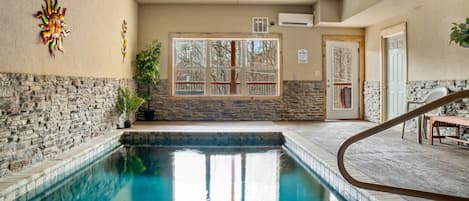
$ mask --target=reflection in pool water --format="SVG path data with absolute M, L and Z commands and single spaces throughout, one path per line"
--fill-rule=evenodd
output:
M 94 200 L 107 201 L 144 201 L 148 200 L 161 201 L 337 201 L 335 197 L 280 148 L 185 148 L 147 147 L 132 147 L 120 148 L 109 156 L 42 193 L 32 200 L 40 200 L 89 201 Z

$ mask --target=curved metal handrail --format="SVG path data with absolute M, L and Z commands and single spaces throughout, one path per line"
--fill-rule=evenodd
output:
M 416 117 L 452 102 L 460 100 L 469 97 L 469 90 L 459 91 L 432 102 L 395 118 L 384 123 L 359 133 L 351 137 L 344 142 L 339 149 L 337 157 L 339 170 L 342 176 L 351 184 L 361 188 L 372 190 L 385 192 L 404 195 L 423 198 L 442 201 L 469 201 L 469 198 L 423 191 L 416 190 L 384 185 L 362 182 L 352 177 L 345 168 L 344 159 L 345 152 L 349 146 L 356 142 L 363 140 L 363 139 L 377 134 L 380 132 L 395 126 Z

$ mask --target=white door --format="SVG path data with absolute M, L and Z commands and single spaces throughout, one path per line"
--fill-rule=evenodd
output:
M 386 56 L 387 68 L 386 77 L 387 81 L 386 85 L 387 91 L 386 97 L 387 113 L 386 119 L 389 120 L 394 118 L 404 113 L 405 113 L 405 90 L 406 86 L 405 71 L 404 67 L 405 63 L 405 55 L 404 38 L 402 34 L 400 35 L 391 37 L 386 40 L 386 47 L 387 51 Z
M 359 42 L 353 42 L 326 41 L 326 56 L 327 78 L 327 119 L 359 119 Z

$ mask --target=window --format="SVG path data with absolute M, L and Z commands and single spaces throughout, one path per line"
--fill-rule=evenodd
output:
M 190 97 L 211 96 L 266 96 L 271 97 L 280 95 L 280 37 L 274 34 L 268 34 L 276 37 L 263 38 L 245 37 L 249 35 L 238 35 L 232 38 L 210 38 L 204 37 L 204 33 L 199 35 L 203 37 L 172 37 L 172 96 L 186 96 Z

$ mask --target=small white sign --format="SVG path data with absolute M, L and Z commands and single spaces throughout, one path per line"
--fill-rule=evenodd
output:
M 308 50 L 306 49 L 299 49 L 298 52 L 298 64 L 307 64 L 308 62 Z

